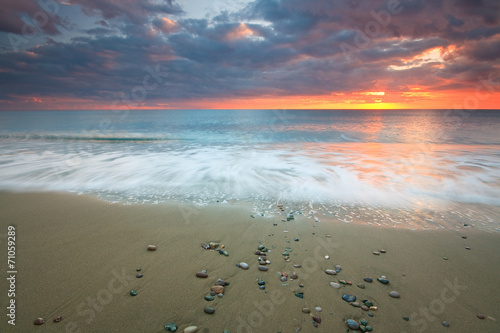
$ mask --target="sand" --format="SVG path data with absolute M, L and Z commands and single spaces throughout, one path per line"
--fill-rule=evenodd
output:
M 8 284 L 5 278 L 0 280 L 0 290 L 4 314 L 0 324 L 0 332 L 164 332 L 164 323 L 175 322 L 181 332 L 186 326 L 197 325 L 200 332 L 298 332 L 346 332 L 345 319 L 366 319 L 375 332 L 500 332 L 500 234 L 477 231 L 473 225 L 455 230 L 407 230 L 323 220 L 317 222 L 305 215 L 297 215 L 294 221 L 282 222 L 283 215 L 270 218 L 251 216 L 251 209 L 243 205 L 215 203 L 204 207 L 183 204 L 137 205 L 110 204 L 92 197 L 58 193 L 0 193 L 0 231 L 2 275 L 6 277 L 6 233 L 8 224 L 16 226 L 16 326 L 9 325 L 6 313 Z M 345 293 L 355 294 L 359 300 L 369 299 L 378 307 L 372 318 L 359 308 L 355 308 L 340 298 Z M 218 278 L 230 282 L 223 297 L 207 303 L 204 297 Z M 259 272 L 255 252 L 260 243 L 272 250 L 267 256 L 271 261 L 268 272 Z M 204 250 L 199 244 L 218 240 L 229 253 L 227 257 L 211 250 Z M 318 328 L 313 327 L 310 317 L 300 310 L 309 306 L 322 320 Z M 299 278 L 282 285 L 277 272 L 298 273 Z M 352 284 L 335 290 L 328 284 L 339 279 L 350 280 Z M 323 270 L 341 265 L 343 270 L 336 276 L 328 276 Z M 355 286 L 368 276 L 375 280 L 362 289 Z M 375 279 L 381 275 L 387 275 L 390 285 L 383 285 Z M 290 248 L 290 263 L 284 262 L 282 254 L 285 248 Z M 194 274 L 204 269 L 208 271 L 208 279 L 197 278 Z M 45 324 L 35 327 L 32 322 L 38 317 L 46 318 Z M 266 290 L 259 290 L 256 279 L 266 280 Z M 242 260 L 251 266 L 247 271 L 235 266 Z M 205 306 L 213 306 L 216 312 L 211 315 L 202 312 Z M 399 291 L 401 299 L 390 298 L 391 290 Z M 384 248 L 388 252 L 377 256 L 371 253 Z M 158 247 L 154 252 L 145 250 L 151 243 Z M 51 322 L 56 315 L 64 317 L 60 323 Z M 142 278 L 135 278 L 137 268 L 141 268 Z M 487 318 L 481 321 L 475 316 L 480 312 Z M 132 288 L 139 294 L 134 297 L 128 295 Z M 303 300 L 294 295 L 299 291 L 304 293 Z M 449 321 L 450 328 L 443 327 L 441 321 Z M 317 306 L 322 308 L 321 314 L 313 310 Z M 293 268 L 293 264 L 301 264 L 302 268 Z

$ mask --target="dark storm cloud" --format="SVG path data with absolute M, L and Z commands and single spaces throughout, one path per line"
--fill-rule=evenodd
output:
M 0 9 L 0 31 L 17 34 L 30 33 L 27 26 L 30 25 L 42 29 L 46 34 L 53 35 L 60 32 L 56 25 L 60 24 L 59 18 L 50 10 L 56 7 L 42 6 L 37 2 L 32 0 L 3 0 Z M 27 23 L 23 21 L 23 17 L 26 19 Z
M 92 20 L 93 24 L 78 34 L 57 42 L 51 41 L 23 51 L 4 51 L 0 56 L 0 100 L 14 99 L 18 96 L 84 98 L 106 102 L 131 94 L 134 88 L 142 85 L 148 70 L 157 66 L 168 76 L 161 85 L 147 93 L 147 99 L 184 99 L 188 100 L 212 97 L 247 97 L 274 94 L 281 96 L 327 94 L 334 92 L 370 91 L 380 84 L 395 90 L 405 90 L 409 82 L 440 91 L 448 87 L 468 87 L 480 75 L 486 74 L 499 59 L 500 50 L 499 1 L 427 0 L 312 0 L 255 0 L 239 12 L 224 12 L 212 19 L 194 19 L 185 17 L 183 10 L 174 1 L 152 2 L 133 0 L 118 1 L 90 0 L 70 0 Z M 1 12 L 0 30 L 21 34 L 22 15 L 31 15 L 40 9 L 35 1 L 9 1 Z M 448 47 L 455 52 L 443 52 L 442 59 L 424 60 L 417 57 L 431 49 Z M 54 16 L 44 30 L 48 34 L 58 34 L 57 24 L 70 18 Z M 392 70 L 391 66 L 406 66 L 407 70 Z M 346 56 L 345 45 L 351 48 Z

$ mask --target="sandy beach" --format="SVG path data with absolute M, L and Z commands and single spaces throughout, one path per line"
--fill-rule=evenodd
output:
M 346 332 L 346 319 L 366 320 L 375 332 L 500 332 L 500 290 L 497 285 L 500 274 L 500 234 L 475 230 L 474 221 L 457 221 L 458 230 L 408 230 L 359 224 L 348 224 L 321 218 L 318 223 L 306 213 L 294 215 L 295 219 L 284 223 L 288 203 L 283 203 L 285 213 L 273 206 L 274 217 L 251 216 L 251 209 L 243 205 L 217 203 L 201 207 L 185 204 L 133 205 L 111 204 L 92 197 L 57 193 L 33 193 L 18 194 L 0 193 L 0 229 L 3 263 L 7 260 L 7 227 L 12 224 L 16 231 L 15 326 L 8 324 L 9 317 L 4 315 L 0 325 L 0 332 L 165 332 L 164 324 L 174 322 L 180 332 L 193 325 L 203 332 Z M 208 302 L 204 299 L 219 278 L 228 283 L 223 297 Z M 2 263 L 3 277 L 0 283 L 3 310 L 7 313 L 9 284 L 6 265 Z M 354 294 L 360 304 L 365 299 L 378 308 L 367 312 L 344 301 L 343 294 Z M 259 245 L 267 246 L 268 272 L 259 271 L 256 251 Z M 225 256 L 216 251 L 203 249 L 199 244 L 212 242 L 222 244 L 229 255 Z M 298 275 L 297 280 L 281 282 L 279 272 Z M 303 308 L 311 308 L 311 314 L 322 319 L 315 328 L 310 314 L 303 313 Z M 340 280 L 350 281 L 353 285 L 342 285 L 338 290 L 329 284 Z M 336 264 L 343 267 L 338 275 L 327 275 L 325 269 L 335 269 Z M 33 321 L 39 317 L 46 319 L 43 325 L 35 326 Z M 235 266 L 241 262 L 248 263 L 250 269 L 244 270 Z M 208 278 L 198 278 L 195 273 L 207 270 Z M 207 305 L 216 309 L 214 314 L 203 313 Z M 258 280 L 265 280 L 266 290 L 259 290 Z M 376 280 L 383 275 L 390 281 L 387 285 Z M 388 294 L 396 290 L 402 297 L 394 298 Z M 147 251 L 147 245 L 156 245 L 156 251 Z M 62 316 L 61 323 L 52 322 L 56 316 Z M 285 248 L 289 254 L 289 262 L 284 261 Z M 367 277 L 373 278 L 373 283 L 362 281 Z M 130 296 L 130 290 L 137 290 L 137 296 Z M 478 319 L 477 314 L 483 314 L 486 319 Z M 371 252 L 385 250 L 377 256 Z M 449 322 L 449 327 L 442 326 L 443 321 Z

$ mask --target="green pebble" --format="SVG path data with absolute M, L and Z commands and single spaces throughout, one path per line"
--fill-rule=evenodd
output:
M 448 260 L 448 257 L 443 257 L 444 260 Z
M 138 293 L 134 290 L 131 290 L 130 293 L 131 296 L 136 296 L 137 294 Z
M 363 319 L 359 322 L 363 325 L 365 326 L 369 323 L 365 320 Z
M 166 323 L 164 327 L 166 331 L 172 332 L 176 332 L 177 330 L 177 325 L 176 327 L 175 323 Z
M 367 330 L 365 326 L 364 325 L 360 325 L 360 329 L 362 332 L 366 332 Z
M 230 333 L 230 331 L 226 329 L 222 332 L 225 333 Z
M 405 317 L 404 315 L 403 320 L 408 321 L 409 321 L 410 318 L 406 316 Z
M 226 256 L 230 255 L 229 254 L 227 251 L 223 251 L 223 255 Z
M 372 302 L 368 301 L 363 301 L 363 302 L 366 306 L 370 307 L 374 305 Z
M 373 330 L 371 326 L 366 326 L 367 331 L 369 331 L 369 332 Z
M 205 300 L 209 301 L 213 301 L 214 299 L 214 297 L 210 295 L 208 295 L 204 297 L 205 299 Z

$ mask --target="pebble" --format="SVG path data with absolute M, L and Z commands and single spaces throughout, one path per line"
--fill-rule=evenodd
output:
M 177 327 L 175 323 L 170 322 L 170 323 L 165 324 L 164 327 L 165 330 L 171 332 L 175 332 L 177 331 Z
M 365 289 L 365 284 L 363 283 L 358 283 L 357 286 L 362 289 Z
M 216 285 L 211 287 L 211 291 L 215 292 L 217 294 L 224 293 L 224 287 L 220 285 Z
M 485 319 L 485 316 L 481 314 L 477 314 L 477 318 L 481 319 Z
M 196 275 L 197 277 L 202 278 L 207 278 L 208 276 L 209 275 L 205 272 L 206 273 L 202 272 L 197 272 Z
M 240 268 L 245 269 L 245 270 L 249 268 L 249 265 L 247 263 L 243 262 L 242 261 L 239 265 Z
M 265 290 L 266 286 L 265 288 L 265 285 L 261 285 L 260 284 L 259 289 L 264 290 Z
M 220 292 L 217 296 L 220 298 L 224 297 L 223 296 L 222 292 L 221 294 Z
M 360 303 L 358 302 L 352 302 L 351 305 L 355 307 L 361 307 Z
M 303 308 L 302 311 L 304 313 L 308 313 L 306 314 L 310 313 L 310 309 L 308 308 Z
M 362 304 L 361 309 L 365 311 L 369 311 L 369 307 L 365 305 L 363 305 Z
M 185 328 L 183 332 L 186 333 L 194 333 L 198 331 L 198 327 L 196 326 L 190 326 L 186 328 Z
M 407 316 L 405 316 L 401 318 L 404 319 L 402 320 L 408 321 L 411 319 Z
M 334 282 L 330 282 L 330 284 L 333 288 L 338 289 L 342 286 L 338 283 Z
M 374 255 L 380 255 L 380 252 L 376 251 L 372 252 Z
M 380 249 L 379 252 L 382 253 L 386 253 L 386 250 L 384 249 Z
M 443 321 L 442 324 L 444 327 L 449 327 L 450 326 L 449 322 L 445 321 Z
M 359 329 L 359 325 L 355 320 L 351 319 L 347 319 L 346 322 L 347 325 L 350 329 L 355 330 Z
M 46 321 L 42 318 L 37 318 L 36 320 L 35 318 L 34 325 L 41 325 Z
M 295 272 L 294 271 L 290 277 L 290 278 L 294 280 L 298 278 L 298 274 Z
M 268 267 L 260 265 L 259 264 L 258 269 L 261 271 L 268 271 Z
M 331 275 L 336 275 L 337 273 L 335 270 L 331 269 L 326 269 L 325 272 L 326 274 Z
M 368 277 L 363 279 L 365 280 L 363 281 L 368 282 L 372 282 L 373 280 L 373 279 Z
M 258 285 L 265 285 L 265 281 L 261 280 L 259 282 L 258 280 Z
M 298 264 L 294 264 L 293 267 L 296 268 L 301 268 L 302 266 Z
M 204 310 L 205 313 L 209 314 L 213 314 L 215 311 L 216 310 L 212 307 L 205 307 Z
M 210 295 L 208 295 L 203 298 L 208 301 L 213 301 L 214 299 L 214 297 Z
M 320 307 L 315 307 L 315 309 L 316 311 L 321 312 L 322 310 L 322 308 Z
M 321 319 L 320 317 L 312 316 L 311 314 L 311 318 L 312 318 L 314 322 L 319 323 L 317 324 L 321 323 Z
M 279 279 L 283 282 L 286 282 L 287 280 L 288 279 L 284 276 L 283 276 Z
M 211 291 L 210 294 L 211 296 L 215 296 L 217 294 L 213 291 Z
M 144 276 L 142 275 L 144 274 L 140 273 L 136 275 L 137 278 L 141 278 Z
M 326 254 L 325 259 L 329 259 L 331 257 L 327 255 Z
M 304 298 L 303 293 L 304 292 L 297 292 L 299 293 L 295 293 L 295 296 L 302 299 Z
M 396 291 L 392 291 L 388 294 L 392 297 L 395 298 L 400 298 L 400 293 Z
M 62 317 L 60 316 L 58 316 L 54 318 L 53 321 L 53 322 L 57 323 L 61 321 L 62 321 Z
M 368 312 L 368 316 L 371 317 L 375 316 L 374 315 L 372 312 Z
M 378 281 L 384 284 L 388 284 L 389 282 L 390 281 L 384 278 L 380 277 L 381 278 L 377 278 Z
M 131 290 L 130 293 L 131 296 L 136 296 L 137 295 L 137 291 L 135 290 Z
M 150 251 L 156 251 L 156 246 L 154 245 L 148 245 L 147 250 Z
M 465 248 L 466 250 L 470 250 L 472 249 L 468 246 L 466 246 Z
M 350 303 L 350 302 L 354 302 L 356 300 L 356 296 L 351 294 L 344 294 L 342 297 L 343 300 Z

